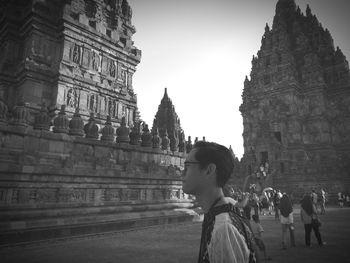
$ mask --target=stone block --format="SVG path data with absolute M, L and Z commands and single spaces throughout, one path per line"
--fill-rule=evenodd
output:
M 49 144 L 50 146 L 49 140 L 41 138 L 39 141 L 39 151 L 44 152 L 49 152 Z
M 49 141 L 49 152 L 58 153 L 64 153 L 64 142 L 62 141 Z
M 117 31 L 115 30 L 114 29 L 111 33 L 111 37 L 115 42 L 119 41 L 120 37 Z
M 102 22 L 98 22 L 97 24 L 96 22 L 96 28 L 97 32 L 102 33 L 100 34 L 105 34 L 106 31 L 106 27 L 104 26 Z
M 131 161 L 135 162 L 139 162 L 141 159 L 142 153 L 139 152 L 134 150 L 135 151 L 132 151 L 130 152 L 131 156 Z
M 31 165 L 24 165 L 22 169 L 22 172 L 25 173 L 34 173 L 35 169 L 35 166 Z
M 142 153 L 141 154 L 141 162 L 143 163 L 147 163 L 148 159 L 148 155 L 150 154 L 144 152 Z
M 89 20 L 86 16 L 85 14 L 79 14 L 79 22 L 84 25 L 89 26 Z
M 95 146 L 95 152 L 94 157 L 99 158 L 103 157 L 107 157 L 108 156 L 110 151 L 109 147 L 105 147 Z
M 4 144 L 3 144 L 5 148 L 20 149 L 24 150 L 24 138 L 25 137 L 14 134 L 9 134 L 5 136 L 4 140 Z
M 73 151 L 74 147 L 74 143 L 72 142 L 66 142 L 65 140 L 64 145 L 64 152 L 62 153 L 69 154 Z
M 31 137 L 27 136 L 25 137 L 24 138 L 24 151 L 33 153 L 39 151 L 40 147 L 40 139 L 36 137 Z
M 26 229 L 26 222 L 24 221 L 16 221 L 9 223 L 11 224 L 10 228 L 13 229 L 18 230 L 22 229 Z

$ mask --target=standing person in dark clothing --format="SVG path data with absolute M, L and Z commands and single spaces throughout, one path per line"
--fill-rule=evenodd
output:
M 284 193 L 280 201 L 280 203 L 279 207 L 281 215 L 280 216 L 280 220 L 282 227 L 282 248 L 286 250 L 286 246 L 287 240 L 286 235 L 287 229 L 289 229 L 291 246 L 295 248 L 294 228 L 293 208 L 290 200 L 287 194 L 285 193 Z
M 256 193 L 253 193 L 252 198 L 252 202 L 254 210 L 254 214 L 257 215 L 257 216 L 259 220 L 259 199 Z
M 280 190 L 274 192 L 273 201 L 275 212 L 275 219 L 278 220 L 279 218 L 279 212 L 280 196 Z
M 311 196 L 307 195 L 305 195 L 302 200 L 301 203 L 301 220 L 304 224 L 305 234 L 305 243 L 307 247 L 311 247 L 311 233 L 312 229 L 313 229 L 319 245 L 322 246 L 325 244 L 322 240 L 321 235 L 319 230 L 320 222 L 317 216 L 317 213 L 315 205 L 313 204 Z
M 325 214 L 325 209 L 326 197 L 326 193 L 324 189 L 321 189 L 320 193 L 321 201 L 321 214 Z
M 247 194 L 249 198 L 246 204 L 243 208 L 243 212 L 246 218 L 246 219 L 251 220 L 251 213 L 252 203 L 251 198 L 249 194 Z

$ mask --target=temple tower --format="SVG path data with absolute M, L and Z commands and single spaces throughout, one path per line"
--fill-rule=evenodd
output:
M 154 129 L 158 128 L 159 130 L 160 136 L 163 137 L 166 130 L 170 138 L 173 134 L 178 140 L 182 135 L 183 131 L 181 127 L 180 120 L 175 110 L 175 108 L 173 104 L 171 99 L 169 97 L 167 92 L 167 88 L 165 88 L 164 95 L 159 106 L 153 122 L 153 129 Z
M 78 107 L 85 120 L 91 112 L 95 114 L 97 120 L 104 120 L 108 114 L 114 124 L 118 123 L 124 115 L 128 125 L 133 122 L 137 108 L 137 98 L 133 90 L 132 81 L 136 68 L 140 61 L 141 51 L 133 46 L 132 36 L 135 32 L 135 27 L 131 24 L 132 12 L 127 0 L 117 0 L 105 1 L 99 0 L 41 1 L 32 0 L 28 1 L 0 1 L 0 40 L 1 46 L 0 53 L 0 94 L 11 108 L 19 103 L 27 103 L 32 112 L 40 109 L 40 105 L 44 103 L 49 106 L 52 111 L 58 109 L 65 103 L 67 113 L 71 116 Z
M 243 102 L 240 108 L 243 118 L 244 155 L 242 161 L 245 175 L 256 173 L 262 167 L 268 167 L 269 171 L 273 176 L 273 184 L 291 192 L 301 193 L 312 188 L 326 187 L 328 191 L 349 190 L 350 152 L 350 78 L 348 62 L 339 47 L 335 48 L 330 32 L 321 25 L 316 16 L 312 14 L 310 7 L 306 8 L 306 14 L 302 13 L 293 0 L 279 0 L 276 6 L 276 12 L 271 29 L 267 24 L 265 30 L 257 56 L 253 56 L 250 78 L 246 77 L 242 96 Z

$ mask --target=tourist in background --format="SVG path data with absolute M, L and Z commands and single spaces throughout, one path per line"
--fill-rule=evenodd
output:
M 314 189 L 312 189 L 311 198 L 313 203 L 316 208 L 317 211 L 317 206 L 318 198 L 317 194 Z
M 226 185 L 223 189 L 225 200 L 235 206 L 240 208 L 244 208 L 247 204 L 249 199 L 249 193 L 244 193 L 242 194 L 242 198 L 240 198 L 237 196 L 236 196 L 234 191 L 232 187 L 228 185 Z
M 313 230 L 317 239 L 319 245 L 323 247 L 323 243 L 319 229 L 320 225 L 320 221 L 317 216 L 317 211 L 315 206 L 311 199 L 311 196 L 307 195 L 305 195 L 302 200 L 301 203 L 301 220 L 304 224 L 305 234 L 305 243 L 307 247 L 311 247 L 311 232 L 313 228 Z
M 273 201 L 273 203 L 275 211 L 275 219 L 278 220 L 279 220 L 279 211 L 280 197 L 281 199 L 280 194 L 280 190 L 278 190 L 274 192 Z
M 294 229 L 294 225 L 293 210 L 292 205 L 288 196 L 285 192 L 280 201 L 279 209 L 280 211 L 280 220 L 282 228 L 282 248 L 285 249 L 287 248 L 286 243 L 287 245 L 287 231 L 289 228 L 290 240 L 291 246 L 294 247 L 295 246 Z
M 262 194 L 260 198 L 260 203 L 259 207 L 261 207 L 261 215 L 264 215 L 268 213 L 269 208 L 269 204 L 267 194 L 266 192 Z
M 271 258 L 267 256 L 265 243 L 264 243 L 262 238 L 262 234 L 264 231 L 263 227 L 261 226 L 259 218 L 257 215 L 253 215 L 252 217 L 251 228 L 254 235 L 255 241 L 258 247 L 264 254 L 265 260 L 271 260 Z
M 258 195 L 254 192 L 252 195 L 252 203 L 254 211 L 254 214 L 258 216 L 259 218 L 259 199 Z
M 246 263 L 255 261 L 256 253 L 254 238 L 250 228 L 238 208 L 225 200 L 223 188 L 232 173 L 234 165 L 234 161 L 231 152 L 224 146 L 214 143 L 202 141 L 198 141 L 186 157 L 183 174 L 184 178 L 183 183 L 183 189 L 185 193 L 195 195 L 198 202 L 205 213 L 202 225 L 202 230 L 198 263 L 210 262 L 214 263 L 219 262 Z
M 342 208 L 344 203 L 344 198 L 342 192 L 339 192 L 338 195 L 338 202 L 340 207 Z
M 246 217 L 247 220 L 251 220 L 251 216 L 252 200 L 251 195 L 248 193 L 246 193 L 248 197 L 247 203 L 246 204 L 243 208 L 243 212 L 245 217 Z
M 345 200 L 346 200 L 346 204 L 349 208 L 350 204 L 350 196 L 348 195 L 346 195 Z
M 320 202 L 321 210 L 321 214 L 325 214 L 325 209 L 326 197 L 326 193 L 324 189 L 321 189 L 320 194 Z
M 273 192 L 269 192 L 268 195 L 268 203 L 269 209 L 268 207 L 269 213 L 269 215 L 271 215 L 273 210 L 274 210 L 273 194 Z

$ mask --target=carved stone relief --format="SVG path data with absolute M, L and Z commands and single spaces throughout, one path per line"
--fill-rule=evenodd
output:
M 78 101 L 78 98 L 76 89 L 72 88 L 69 88 L 67 92 L 66 99 L 66 105 L 70 107 L 76 108 L 78 105 L 77 106 Z

